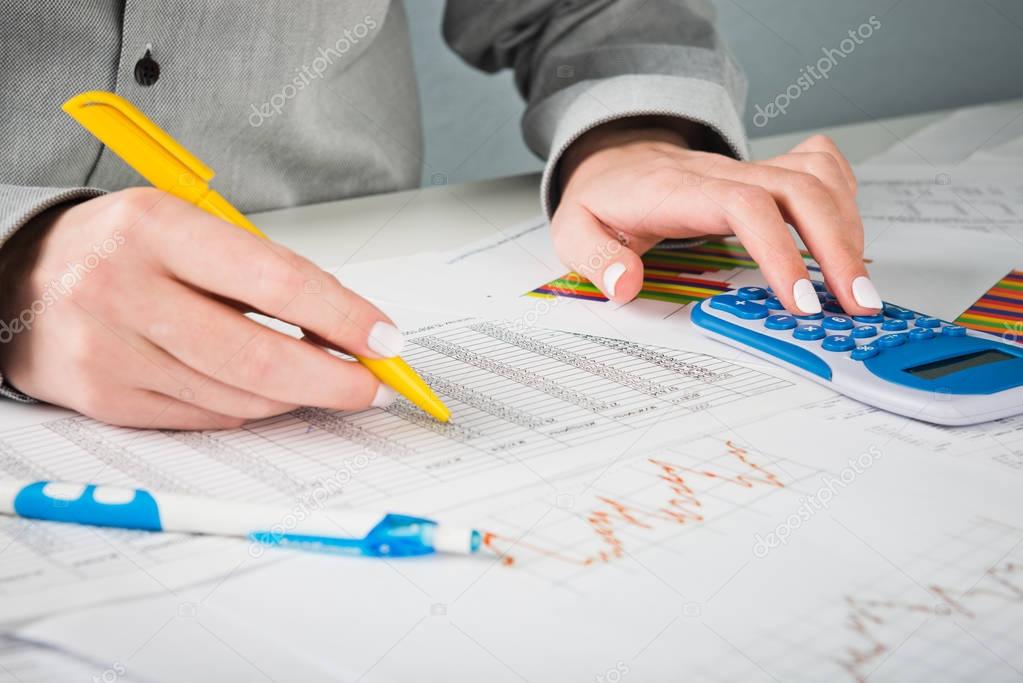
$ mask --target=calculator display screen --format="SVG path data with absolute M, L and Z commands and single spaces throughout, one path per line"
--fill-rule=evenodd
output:
M 989 349 L 924 364 L 906 369 L 905 371 L 920 378 L 930 380 L 939 379 L 953 373 L 972 368 L 1016 358 L 1016 356 L 997 350 Z

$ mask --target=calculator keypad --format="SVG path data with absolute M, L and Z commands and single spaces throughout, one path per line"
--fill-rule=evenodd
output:
M 827 336 L 824 328 L 818 325 L 803 325 L 798 327 L 793 331 L 793 335 L 796 339 L 806 341 L 815 341 L 823 339 Z
M 746 300 L 761 301 L 769 298 L 766 289 L 759 287 L 742 287 L 737 290 L 737 296 L 741 299 Z
M 876 344 L 882 348 L 890 348 L 902 345 L 906 342 L 907 334 L 887 334 L 878 338 Z
M 745 299 L 742 299 L 735 295 L 727 294 L 713 296 L 710 301 L 711 307 L 730 313 L 740 318 L 748 320 L 754 320 L 768 317 L 768 309 L 763 305 L 757 302 Z
M 852 321 L 850 318 L 843 316 L 828 316 L 823 319 L 822 325 L 825 329 L 832 330 L 851 330 L 854 326 Z
M 832 335 L 827 337 L 823 340 L 822 347 L 825 351 L 840 352 L 850 351 L 856 348 L 856 343 L 852 337 L 847 335 Z
M 784 308 L 769 288 L 745 287 L 738 289 L 735 294 L 724 294 L 711 297 L 710 306 L 745 320 L 761 320 L 765 328 L 773 331 L 790 333 L 793 339 L 806 343 L 819 343 L 823 350 L 835 354 L 848 353 L 848 357 L 854 361 L 862 361 L 876 356 L 886 349 L 909 343 L 924 343 L 939 335 L 952 336 L 966 336 L 965 328 L 891 304 L 885 303 L 882 312 L 876 315 L 848 316 L 822 282 L 812 282 L 822 302 L 823 313 L 796 316 L 778 312 Z
M 904 320 L 911 320 L 916 317 L 914 312 L 904 308 L 890 304 L 885 304 L 883 311 L 885 316 L 887 317 Z
M 880 350 L 876 345 L 870 344 L 866 344 L 858 347 L 851 352 L 850 357 L 854 360 L 860 361 L 877 356 Z
M 909 341 L 924 341 L 935 337 L 934 333 L 931 329 L 923 328 L 914 328 L 908 332 Z
M 787 330 L 797 328 L 797 322 L 796 318 L 790 315 L 772 315 L 765 320 L 765 327 L 774 330 Z

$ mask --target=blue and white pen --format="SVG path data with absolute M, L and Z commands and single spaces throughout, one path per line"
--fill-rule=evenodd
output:
M 480 548 L 483 536 L 477 530 L 442 526 L 431 520 L 403 515 L 331 510 L 297 519 L 293 508 L 225 501 L 177 494 L 156 494 L 143 490 L 60 482 L 34 482 L 0 479 L 0 513 L 34 519 L 106 527 L 248 538 L 262 544 L 339 554 L 379 557 L 419 556 L 437 552 L 471 554 Z

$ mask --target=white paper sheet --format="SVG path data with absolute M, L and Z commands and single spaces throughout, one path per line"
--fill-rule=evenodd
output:
M 502 323 L 472 320 L 437 324 L 410 331 L 406 357 L 454 411 L 451 424 L 439 425 L 402 399 L 387 409 L 344 414 L 308 408 L 225 432 L 167 432 L 120 429 L 69 413 L 0 431 L 0 469 L 10 477 L 95 482 L 290 505 L 386 507 L 395 498 L 414 490 L 426 493 L 433 505 L 408 512 L 425 515 L 445 501 L 515 482 L 532 484 L 584 464 L 612 460 L 624 450 L 655 440 L 701 431 L 711 419 L 731 420 L 776 412 L 824 389 L 798 389 L 784 372 L 748 368 L 696 353 Z M 219 539 L 113 531 L 5 518 L 0 519 L 0 621 L 12 621 L 111 598 L 169 591 L 205 579 L 260 566 L 268 561 L 245 543 Z
M 917 223 L 957 228 L 964 227 L 990 233 L 1000 231 L 1020 234 L 1023 223 L 1023 177 L 999 167 L 976 164 L 955 166 L 881 166 L 869 165 L 856 168 L 861 190 L 857 199 L 864 220 Z
M 129 683 L 139 680 L 130 674 L 122 662 L 112 661 L 108 664 L 85 657 L 78 657 L 60 648 L 10 636 L 0 635 L 0 683 L 45 683 L 56 680 L 103 681 L 107 683 Z
M 559 262 L 551 244 L 546 218 L 539 216 L 534 219 L 509 228 L 499 237 L 476 241 L 462 248 L 446 252 L 429 252 L 411 258 L 395 259 L 348 264 L 339 268 L 324 263 L 326 269 L 335 273 L 345 285 L 359 292 L 371 292 L 375 301 L 413 307 L 426 311 L 455 312 L 486 317 L 499 317 L 504 306 L 510 305 L 525 292 L 564 273 L 566 269 Z
M 872 165 L 939 164 L 957 164 L 980 153 L 1001 146 L 1023 134 L 1023 104 L 1013 101 L 964 108 L 922 129 L 868 161 Z
M 968 163 L 973 164 L 989 163 L 994 164 L 1011 164 L 1018 169 L 1023 165 L 1023 130 L 1017 138 L 992 147 L 983 148 L 969 157 Z
M 382 562 L 303 556 L 221 582 L 203 596 L 205 606 L 260 625 L 262 638 L 293 644 L 306 661 L 330 672 L 352 672 L 350 680 L 494 681 L 637 680 L 861 681 L 1014 680 L 1023 664 L 1023 636 L 1016 626 L 1023 617 L 1023 506 L 1017 493 L 1023 480 L 1023 418 L 958 430 L 928 426 L 831 396 L 769 418 L 717 422 L 702 436 L 631 451 L 610 463 L 592 463 L 572 473 L 449 501 L 445 513 L 495 531 L 513 563 L 487 557 Z M 24 632 L 35 639 L 67 642 L 90 626 L 89 648 L 109 658 L 122 657 L 165 618 L 179 626 L 172 599 L 162 599 L 42 621 Z M 172 640 L 160 635 L 156 649 L 170 659 Z M 430 496 L 426 490 L 401 497 L 411 504 Z

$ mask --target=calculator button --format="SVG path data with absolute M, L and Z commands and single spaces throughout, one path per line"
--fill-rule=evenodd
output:
M 822 309 L 830 313 L 844 314 L 845 312 L 841 305 L 835 300 L 828 300 L 822 304 Z
M 882 329 L 886 331 L 899 331 L 906 330 L 908 326 L 906 320 L 896 319 L 891 319 L 885 321 L 882 325 Z
M 887 334 L 878 338 L 876 344 L 882 348 L 890 348 L 904 344 L 906 340 L 906 334 Z
M 879 348 L 872 344 L 865 344 L 867 345 L 862 345 L 852 351 L 850 357 L 854 360 L 861 361 L 876 356 L 879 352 Z
M 795 317 L 799 320 L 807 321 L 812 320 L 820 320 L 824 318 L 823 313 L 814 313 L 816 314 L 799 315 Z
M 884 320 L 884 316 L 879 314 L 873 315 L 853 316 L 853 320 L 857 322 L 871 324 L 881 324 Z
M 797 325 L 796 319 L 790 315 L 770 315 L 765 321 L 765 327 L 774 330 L 785 330 L 794 329 Z
M 829 316 L 823 319 L 822 326 L 828 330 L 851 330 L 853 327 L 853 323 L 850 318 L 842 316 Z
M 740 299 L 747 300 L 753 300 L 760 301 L 766 299 L 768 295 L 765 289 L 760 287 L 742 287 L 737 290 L 737 295 Z
M 832 335 L 826 337 L 821 345 L 825 351 L 840 352 L 849 351 L 856 348 L 856 343 L 853 338 L 847 335 Z
M 940 326 L 940 321 L 936 318 L 923 316 L 916 319 L 914 323 L 916 327 L 927 328 L 936 328 Z
M 734 295 L 728 294 L 724 294 L 711 297 L 710 302 L 710 307 L 730 313 L 740 318 L 750 320 L 761 319 L 768 316 L 768 309 L 762 304 L 756 302 L 741 299 Z
M 784 310 L 784 307 L 776 296 L 769 296 L 763 303 L 768 309 L 775 310 Z
M 877 335 L 877 330 L 875 326 L 871 325 L 862 325 L 854 328 L 851 333 L 852 337 L 859 339 L 873 337 Z
M 949 325 L 941 328 L 941 333 L 946 336 L 955 337 L 960 337 L 966 335 L 966 330 L 964 327 L 957 325 Z
M 826 336 L 825 329 L 818 325 L 804 325 L 795 329 L 793 333 L 794 338 L 798 340 L 809 341 L 814 341 L 822 339 Z
M 903 320 L 911 320 L 916 317 L 915 313 L 907 309 L 890 304 L 885 304 L 883 313 L 888 317 Z
M 932 330 L 925 328 L 914 328 L 908 332 L 909 341 L 921 341 L 930 339 L 935 336 Z

